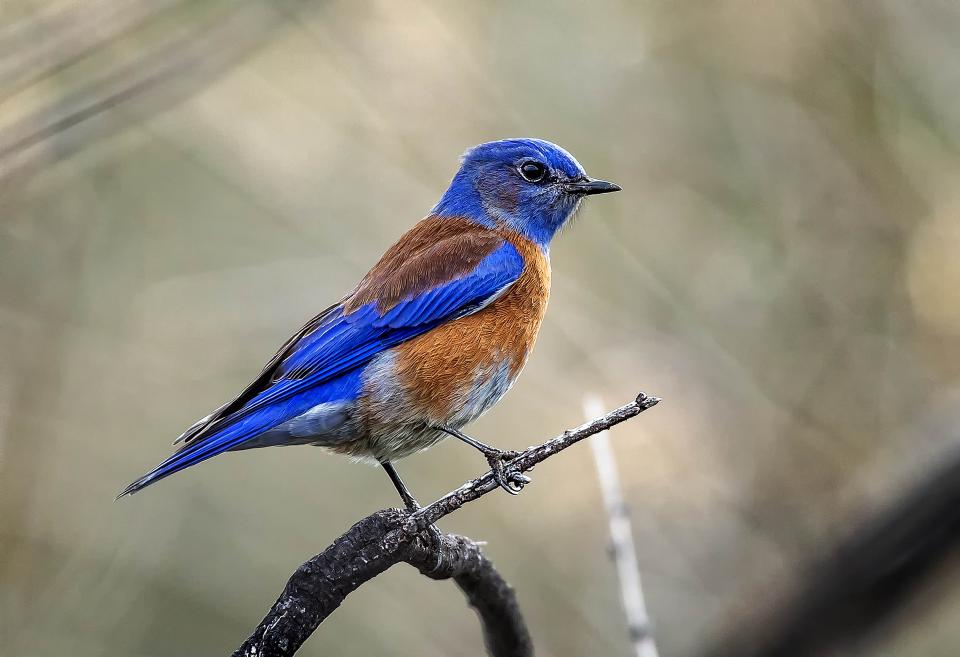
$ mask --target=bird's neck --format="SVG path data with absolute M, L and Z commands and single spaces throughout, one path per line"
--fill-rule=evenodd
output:
M 488 212 L 472 179 L 465 171 L 460 170 L 453 179 L 450 185 L 439 201 L 430 213 L 438 217 L 456 217 L 465 218 L 480 225 L 494 228 L 498 222 Z
M 468 173 L 461 170 L 456 175 L 447 190 L 432 210 L 431 214 L 441 218 L 450 217 L 465 218 L 479 225 L 491 228 L 505 228 L 510 229 L 539 246 L 544 253 L 548 253 L 550 242 L 556 231 L 544 217 L 529 216 L 521 210 L 508 213 L 485 203 L 474 181 Z

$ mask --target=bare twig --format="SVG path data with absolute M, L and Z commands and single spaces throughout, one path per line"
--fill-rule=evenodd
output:
M 531 447 L 524 451 L 505 468 L 505 474 L 508 481 L 513 472 L 525 473 L 544 460 L 586 438 L 631 418 L 659 403 L 660 399 L 640 393 L 635 401 L 614 410 L 604 416 L 568 431 L 538 446 Z M 472 480 L 414 514 L 411 518 L 422 529 L 451 513 L 465 504 L 499 488 L 491 471 L 481 476 Z
M 487 651 L 495 657 L 526 657 L 532 654 L 532 644 L 512 590 L 482 553 L 476 543 L 464 537 L 445 535 L 435 538 L 431 531 L 433 523 L 464 505 L 498 488 L 492 472 L 488 472 L 411 515 L 395 509 L 378 512 L 358 522 L 323 552 L 301 565 L 290 579 L 277 601 L 254 632 L 235 653 L 233 657 L 290 657 L 342 601 L 356 588 L 397 563 L 408 562 L 432 579 L 454 578 L 482 620 Z M 660 399 L 640 393 L 636 400 L 584 425 L 522 452 L 506 466 L 506 474 L 529 471 L 538 463 L 588 437 L 633 417 L 655 405 Z
M 653 636 L 651 625 L 644 598 L 628 510 L 624 500 L 613 450 L 607 432 L 600 432 L 591 437 L 591 444 L 605 507 L 608 514 L 613 558 L 617 569 L 623 605 L 632 646 L 637 657 L 659 657 Z M 587 419 L 603 411 L 600 398 L 591 397 L 584 400 L 584 412 Z

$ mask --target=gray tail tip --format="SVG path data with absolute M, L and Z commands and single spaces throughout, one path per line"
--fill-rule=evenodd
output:
M 127 496 L 133 495 L 138 489 L 132 484 L 126 487 L 116 496 L 114 501 L 116 502 L 123 498 Z
M 126 496 L 131 496 L 146 486 L 152 481 L 152 477 L 143 477 L 136 480 L 125 487 L 115 498 L 115 502 Z

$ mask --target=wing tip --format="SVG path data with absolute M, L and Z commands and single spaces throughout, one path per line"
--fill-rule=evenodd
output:
M 173 441 L 172 445 L 175 446 L 181 443 L 186 443 L 190 441 L 208 427 L 212 419 L 227 406 L 223 405 L 208 415 L 202 418 L 189 427 Z

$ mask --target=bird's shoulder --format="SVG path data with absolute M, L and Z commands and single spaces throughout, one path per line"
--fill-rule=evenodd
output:
M 508 242 L 500 232 L 463 218 L 428 216 L 415 225 L 390 247 L 364 277 L 344 302 L 344 310 L 348 313 L 374 301 L 380 312 L 388 311 L 402 301 L 473 273 L 485 260 L 503 250 L 501 256 L 487 266 L 523 264 L 514 246 L 504 250 Z
M 510 244 L 517 252 L 524 263 L 523 274 L 518 281 L 519 287 L 524 288 L 525 292 L 546 297 L 549 293 L 551 274 L 549 256 L 543 248 L 528 238 L 508 228 L 500 227 L 495 231 L 505 242 Z

